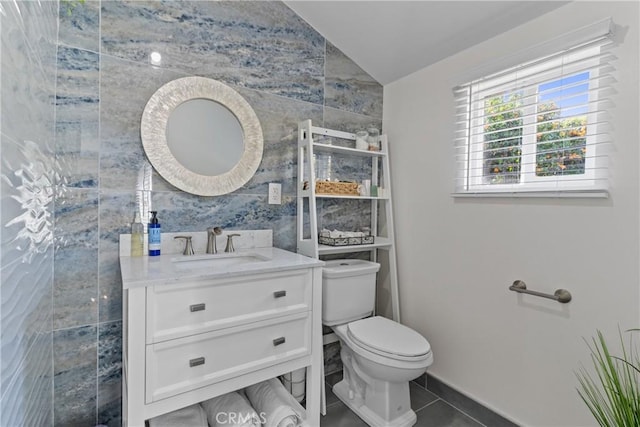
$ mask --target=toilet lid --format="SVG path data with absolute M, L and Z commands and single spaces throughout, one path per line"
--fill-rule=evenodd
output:
M 430 345 L 424 337 L 415 331 L 398 323 L 383 317 L 376 316 L 356 321 L 348 324 L 348 333 L 352 340 L 363 347 L 368 348 L 377 353 L 382 353 L 407 357 L 411 357 L 422 356 L 430 352 Z

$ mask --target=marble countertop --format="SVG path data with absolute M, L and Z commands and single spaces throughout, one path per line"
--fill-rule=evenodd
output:
M 121 273 L 123 282 L 123 289 L 169 284 L 174 284 L 186 281 L 220 278 L 298 269 L 322 266 L 323 261 L 273 247 L 252 248 L 240 249 L 232 253 L 221 253 L 213 255 L 195 255 L 187 256 L 180 254 L 169 254 L 151 257 L 147 256 L 136 257 L 126 256 L 120 256 Z M 255 261 L 228 265 L 224 259 L 243 257 L 249 256 L 260 259 Z M 214 259 L 222 262 L 219 268 L 209 266 L 205 264 Z M 190 265 L 199 263 L 201 259 L 204 265 L 191 268 Z

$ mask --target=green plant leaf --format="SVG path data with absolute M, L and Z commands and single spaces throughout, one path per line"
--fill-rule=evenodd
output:
M 614 355 L 610 352 L 603 334 L 597 330 L 597 338 L 592 338 L 590 343 L 585 340 L 590 351 L 595 375 L 589 374 L 583 366 L 576 375 L 580 386 L 577 390 L 580 396 L 600 426 L 607 427 L 640 427 L 640 355 L 633 342 L 633 338 L 630 334 L 629 342 L 625 343 L 622 333 L 619 331 L 622 355 Z M 638 331 L 640 329 L 633 329 L 626 332 Z

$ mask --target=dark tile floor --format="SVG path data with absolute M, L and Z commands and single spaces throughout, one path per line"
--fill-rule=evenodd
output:
M 484 425 L 475 420 L 442 399 L 438 396 L 411 381 L 410 386 L 411 407 L 417 413 L 417 422 L 414 427 L 484 427 Z M 342 379 L 342 372 L 326 376 L 327 415 L 321 418 L 321 427 L 368 427 L 366 423 L 346 407 L 331 391 L 332 386 Z

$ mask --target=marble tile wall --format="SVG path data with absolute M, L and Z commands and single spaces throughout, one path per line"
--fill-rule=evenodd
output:
M 69 11 L 61 4 L 57 64 L 57 110 L 55 154 L 59 172 L 55 210 L 55 268 L 53 298 L 53 355 L 55 426 L 121 425 L 121 358 L 122 297 L 118 263 L 118 234 L 128 232 L 134 210 L 141 203 L 149 203 L 158 213 L 164 231 L 202 231 L 213 224 L 228 229 L 269 228 L 274 230 L 274 246 L 295 251 L 296 215 L 297 122 L 311 118 L 315 124 L 350 131 L 381 125 L 382 87 L 280 1 L 98 1 L 88 0 Z M 149 97 L 163 84 L 175 78 L 194 75 L 210 77 L 231 85 L 252 105 L 261 123 L 265 142 L 263 158 L 255 176 L 241 189 L 221 197 L 199 197 L 176 190 L 153 171 L 143 152 L 139 132 L 140 116 Z M 358 223 L 360 216 L 350 213 L 359 207 L 327 205 L 328 223 Z M 283 205 L 267 205 L 268 182 L 282 182 Z M 148 56 L 152 50 L 162 53 L 162 66 L 150 66 Z M 359 165 L 348 165 L 356 174 Z
M 52 361 L 53 357 L 52 334 L 53 303 L 52 298 L 54 254 L 54 206 L 55 158 L 53 154 L 55 111 L 55 79 L 58 8 L 55 2 L 15 2 L 1 1 L 0 6 L 0 77 L 0 281 L 0 426 L 53 425 Z

